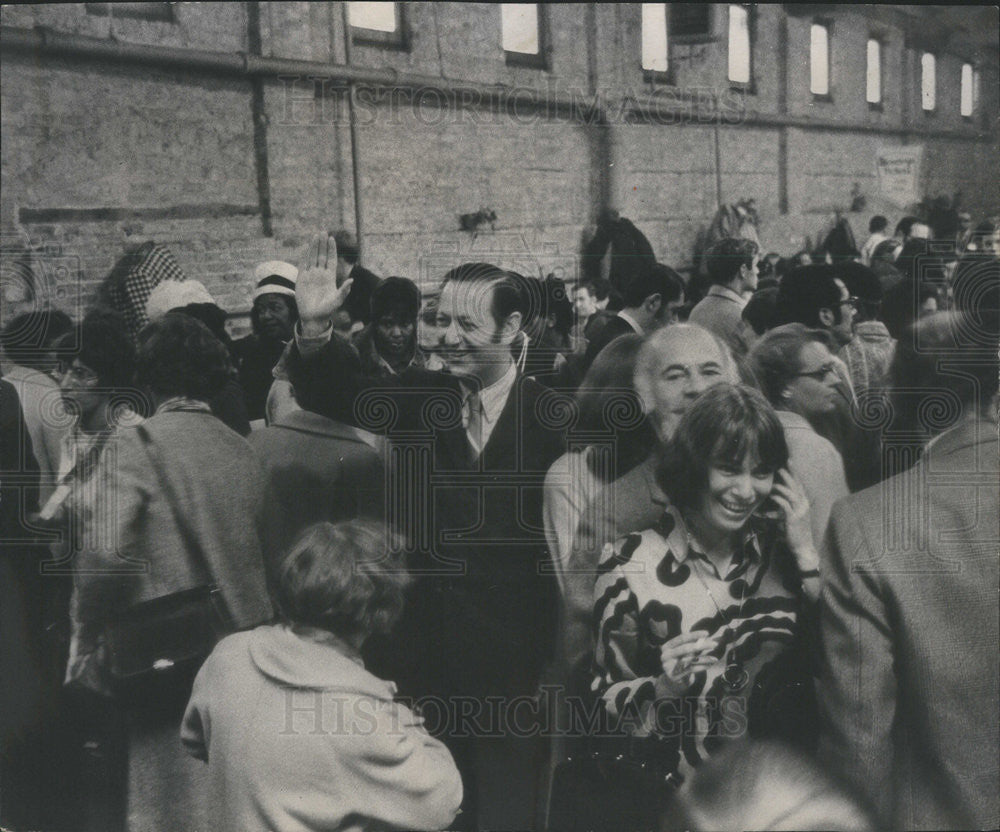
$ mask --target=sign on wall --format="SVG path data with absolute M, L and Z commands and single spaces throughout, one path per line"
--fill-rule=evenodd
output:
M 920 200 L 919 186 L 920 182 L 920 169 L 924 147 L 917 145 L 907 146 L 886 146 L 878 149 L 876 159 L 878 189 L 881 196 L 886 200 L 900 207 L 904 207 Z

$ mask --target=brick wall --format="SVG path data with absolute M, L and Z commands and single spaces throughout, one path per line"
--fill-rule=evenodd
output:
M 759 6 L 755 19 L 754 92 L 732 93 L 726 81 L 726 5 L 715 6 L 713 35 L 700 42 L 671 44 L 676 89 L 718 96 L 738 117 L 720 126 L 680 118 L 669 124 L 637 118 L 620 104 L 624 95 L 661 97 L 669 88 L 644 81 L 640 64 L 641 20 L 638 4 L 546 7 L 552 43 L 549 71 L 507 65 L 500 44 L 500 14 L 496 4 L 409 3 L 410 52 L 355 45 L 353 63 L 454 80 L 571 92 L 584 100 L 597 91 L 609 114 L 609 125 L 583 124 L 568 113 L 440 105 L 434 91 L 388 103 L 362 97 L 358 111 L 366 264 L 380 274 L 406 274 L 430 284 L 457 260 L 490 258 L 526 271 L 575 275 L 575 258 L 604 199 L 644 230 L 660 258 L 680 268 L 691 263 L 696 239 L 713 217 L 718 189 L 726 202 L 754 196 L 761 214 L 765 247 L 789 254 L 827 230 L 837 209 L 847 209 L 855 184 L 867 198 L 866 210 L 848 217 L 862 240 L 872 213 L 903 214 L 877 198 L 874 159 L 879 146 L 912 143 L 924 146 L 923 191 L 934 195 L 961 190 L 974 212 L 996 212 L 996 62 L 982 62 L 980 114 L 972 124 L 957 115 L 960 64 L 975 52 L 954 33 L 938 54 L 938 112 L 926 117 L 919 107 L 919 52 L 905 47 L 904 17 L 889 8 L 837 7 L 833 10 L 831 101 L 815 100 L 808 88 L 809 17 L 789 17 L 781 6 Z M 328 86 L 317 94 L 310 81 L 270 78 L 263 82 L 272 236 L 264 235 L 254 147 L 251 82 L 247 78 L 5 52 L 3 63 L 2 219 L 5 250 L 26 243 L 54 303 L 73 310 L 86 304 L 125 246 L 151 238 L 170 246 L 188 275 L 203 280 L 224 309 L 246 313 L 253 264 L 274 257 L 295 260 L 312 230 L 354 226 L 352 151 L 343 94 Z M 86 13 L 82 5 L 3 6 L 0 23 L 136 43 L 231 53 L 247 50 L 247 18 L 244 4 L 175 4 L 175 22 L 111 19 Z M 343 13 L 337 3 L 261 3 L 262 55 L 327 62 L 344 61 Z M 873 32 L 884 41 L 883 109 L 873 112 L 864 101 L 864 43 Z M 483 207 L 497 211 L 498 225 L 475 236 L 459 231 L 459 216 Z M 858 129 L 818 129 L 767 120 L 784 117 Z M 785 74 L 781 72 L 782 27 L 787 29 Z M 782 171 L 787 185 L 787 207 L 780 201 Z

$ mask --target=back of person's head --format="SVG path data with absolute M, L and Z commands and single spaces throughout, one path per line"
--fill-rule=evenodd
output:
M 447 284 L 459 284 L 469 288 L 472 293 L 469 297 L 478 297 L 480 291 L 490 290 L 490 313 L 498 327 L 502 325 L 512 313 L 517 312 L 522 316 L 522 323 L 528 319 L 531 304 L 530 291 L 523 276 L 500 268 L 492 264 L 480 262 L 470 262 L 461 265 L 446 273 L 441 282 L 442 292 Z
M 874 234 L 883 232 L 888 226 L 888 219 L 881 215 L 876 215 L 870 219 L 868 228 L 870 233 Z
M 743 309 L 741 316 L 751 327 L 756 335 L 761 336 L 771 327 L 774 318 L 779 288 L 776 284 L 772 286 L 761 287 L 753 294 Z
M 154 395 L 164 398 L 180 396 L 207 402 L 220 392 L 230 376 L 231 367 L 228 352 L 222 342 L 199 319 L 174 311 L 148 324 L 139 332 L 137 360 L 137 380 L 140 386 L 148 388 Z
M 41 371 L 46 371 L 52 368 L 51 350 L 52 344 L 59 338 L 73 329 L 73 323 L 67 314 L 59 310 L 49 309 L 22 313 L 9 320 L 0 334 L 0 342 L 7 357 L 15 364 Z
M 1000 316 L 1000 260 L 990 256 L 976 255 L 966 255 L 959 262 L 952 280 L 952 300 L 954 309 L 963 313 L 973 325 L 985 333 L 997 333 Z
M 908 237 L 914 225 L 922 222 L 917 216 L 907 215 L 902 218 L 898 223 L 895 229 L 894 236 L 901 238 L 905 238 Z
M 357 350 L 343 339 L 333 338 L 322 348 L 328 359 L 320 363 L 314 358 L 303 358 L 297 349 L 291 349 L 286 363 L 290 383 L 293 389 L 295 400 L 302 409 L 348 425 L 356 425 L 355 410 L 357 396 L 362 388 L 362 366 Z
M 708 485 L 709 467 L 720 462 L 741 467 L 745 460 L 753 460 L 772 473 L 786 466 L 789 454 L 782 426 L 772 406 L 759 391 L 741 384 L 720 383 L 703 392 L 682 416 L 671 441 L 664 446 L 658 477 L 659 484 L 672 504 L 680 509 L 693 508 L 699 504 Z
M 937 313 L 920 318 L 898 342 L 891 367 L 894 403 L 900 426 L 934 435 L 950 427 L 964 416 L 987 415 L 992 411 L 1000 377 L 1000 359 L 997 352 L 998 333 L 995 321 L 984 321 L 956 311 Z
M 824 330 L 811 328 L 799 323 L 792 323 L 773 328 L 754 344 L 747 356 L 747 363 L 760 389 L 771 403 L 776 407 L 788 409 L 783 396 L 786 387 L 801 370 L 800 356 L 803 349 L 810 342 L 820 343 L 833 353 L 837 348 L 832 337 Z
M 858 262 L 844 262 L 836 266 L 836 276 L 841 279 L 847 288 L 851 296 L 858 298 L 856 322 L 877 319 L 883 296 L 883 288 L 878 276 L 872 269 Z
M 627 334 L 615 339 L 597 355 L 576 392 L 575 399 L 579 416 L 573 432 L 582 436 L 614 438 L 615 458 L 606 470 L 591 470 L 609 480 L 622 476 L 646 458 L 655 443 L 655 434 L 644 411 L 643 404 L 633 384 L 636 361 L 645 338 L 637 334 Z
M 359 259 L 359 246 L 356 238 L 351 232 L 341 229 L 331 232 L 330 236 L 335 240 L 338 258 L 343 260 L 348 264 L 353 265 L 357 263 Z
M 646 299 L 655 294 L 661 295 L 661 308 L 665 308 L 667 303 L 679 300 L 684 292 L 685 285 L 682 277 L 674 270 L 668 266 L 658 263 L 647 263 L 641 268 L 637 268 L 633 278 L 624 291 L 624 302 L 626 308 L 636 308 L 641 306 Z
M 751 240 L 739 238 L 724 238 L 711 247 L 706 256 L 706 262 L 709 278 L 713 284 L 726 286 L 731 283 L 739 273 L 742 266 L 752 268 L 753 258 L 760 252 L 757 244 Z
M 598 302 L 607 300 L 613 288 L 610 281 L 598 276 L 592 277 L 580 284 L 582 286 L 589 286 L 592 293 Z
M 789 746 L 772 741 L 741 740 L 729 744 L 703 763 L 677 793 L 677 804 L 684 819 L 680 827 L 698 832 L 721 830 L 834 830 L 838 832 L 872 832 L 876 829 L 870 813 L 848 789 L 825 772 L 814 759 Z
M 280 613 L 289 624 L 318 628 L 345 639 L 363 638 L 374 633 L 388 633 L 402 614 L 405 589 L 410 580 L 405 570 L 391 552 L 397 550 L 384 525 L 361 519 L 338 523 L 320 522 L 303 530 L 281 563 L 276 596 Z
M 817 327 L 821 325 L 819 314 L 820 309 L 827 308 L 832 310 L 838 322 L 841 314 L 840 304 L 841 292 L 836 283 L 836 272 L 833 266 L 826 264 L 816 264 L 794 268 L 784 276 L 780 285 L 775 307 L 774 326 L 796 322 L 812 327 Z
M 376 320 L 381 316 L 392 313 L 400 315 L 403 320 L 415 322 L 418 316 L 421 305 L 421 296 L 419 288 L 413 281 L 404 277 L 393 276 L 385 278 L 373 289 L 370 300 L 372 320 Z
M 178 313 L 187 315 L 200 321 L 225 345 L 229 345 L 231 340 L 225 327 L 226 319 L 226 314 L 216 303 L 192 303 L 170 310 Z
M 133 388 L 135 384 L 136 364 L 136 349 L 123 316 L 114 310 L 100 307 L 89 311 L 78 327 L 62 334 L 52 344 L 53 353 L 60 363 L 69 364 L 76 360 L 97 373 L 99 387 L 122 390 Z

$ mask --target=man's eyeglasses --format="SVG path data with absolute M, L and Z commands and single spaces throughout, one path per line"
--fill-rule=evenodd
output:
M 857 310 L 860 300 L 857 296 L 852 295 L 840 301 L 840 305 L 847 305 L 856 310 Z
M 828 376 L 832 374 L 837 377 L 836 365 L 831 362 L 823 365 L 819 368 L 815 370 L 806 372 L 800 372 L 795 374 L 796 377 L 809 377 L 819 382 L 824 381 Z

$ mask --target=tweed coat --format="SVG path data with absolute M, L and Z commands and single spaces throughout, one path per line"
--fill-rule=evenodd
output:
M 973 420 L 963 422 L 938 437 L 912 469 L 835 504 L 823 556 L 824 587 L 821 602 L 822 671 L 817 688 L 823 724 L 820 755 L 867 797 L 878 811 L 881 828 L 921 829 L 1000 828 L 1000 771 L 997 754 L 1000 725 L 1000 671 L 997 664 L 999 567 L 997 521 L 1000 505 L 997 423 Z

